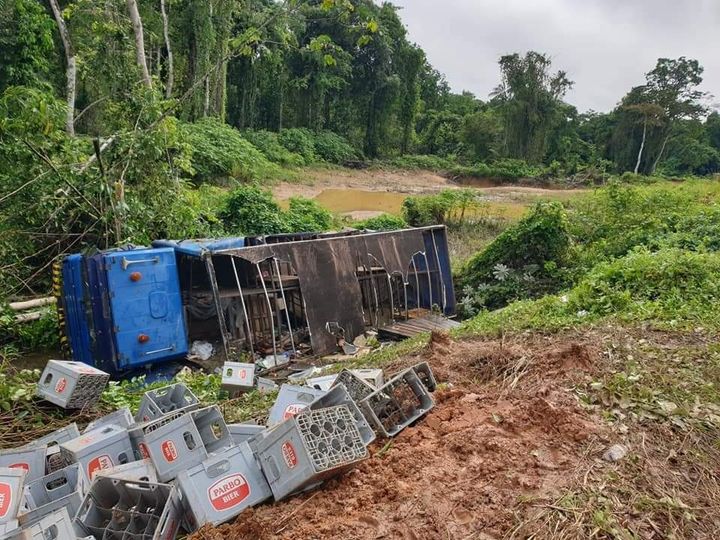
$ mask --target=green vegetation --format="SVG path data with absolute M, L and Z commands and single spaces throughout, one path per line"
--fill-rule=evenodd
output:
M 362 230 L 385 231 L 390 231 L 408 228 L 408 225 L 404 219 L 398 216 L 387 214 L 382 214 L 384 215 L 358 222 L 352 225 L 356 228 Z

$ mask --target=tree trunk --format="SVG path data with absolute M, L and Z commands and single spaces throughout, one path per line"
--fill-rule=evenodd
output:
M 167 66 L 168 74 L 167 72 L 166 93 L 165 91 L 166 98 L 170 98 L 172 94 L 174 82 L 174 68 L 173 55 L 169 33 L 169 18 L 166 11 L 165 0 L 160 0 L 161 13 L 163 22 L 163 30 L 165 45 L 167 53 Z
M 74 52 L 68 31 L 60 9 L 57 0 L 49 0 L 51 8 L 57 23 L 61 39 L 64 48 L 67 66 L 66 67 L 66 100 L 67 104 L 66 121 L 66 131 L 69 135 L 74 136 L 74 122 L 76 91 L 76 61 Z
M 634 172 L 637 175 L 639 171 L 646 142 L 647 128 L 647 116 L 644 121 L 643 130 L 643 136 L 640 148 L 636 165 Z
M 147 64 L 145 53 L 144 34 L 142 22 L 138 9 L 136 0 L 127 0 L 128 11 L 134 30 L 136 46 L 136 61 L 141 70 L 144 85 L 148 88 L 152 88 L 152 83 Z
M 666 148 L 668 142 L 670 137 L 670 136 L 669 132 L 668 135 L 664 138 L 662 146 L 660 152 L 657 157 L 657 158 L 654 163 L 650 174 L 654 174 L 661 160 Z

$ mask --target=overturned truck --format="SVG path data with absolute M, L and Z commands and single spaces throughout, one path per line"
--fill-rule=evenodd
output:
M 151 248 L 134 248 L 67 257 L 62 264 L 62 321 L 73 358 L 114 373 L 127 372 L 188 356 L 189 343 L 199 340 L 215 343 L 225 359 L 251 356 L 254 360 L 270 355 L 302 356 L 331 354 L 371 328 L 401 336 L 412 335 L 414 330 L 430 329 L 443 316 L 452 316 L 456 308 L 445 227 L 429 227 L 391 232 L 350 231 L 338 233 L 284 235 L 213 240 L 156 241 Z

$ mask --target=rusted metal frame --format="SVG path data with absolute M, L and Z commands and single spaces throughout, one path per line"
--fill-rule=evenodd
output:
M 281 310 L 277 306 L 277 293 L 279 290 L 276 284 L 275 278 L 274 263 L 274 257 L 273 262 L 269 262 L 270 258 L 265 261 L 268 262 L 270 270 L 270 276 L 272 287 L 272 291 L 268 291 L 268 293 L 272 292 L 274 302 L 276 307 L 276 311 L 275 313 L 278 331 L 278 337 L 281 338 L 282 330 L 282 317 Z M 278 279 L 279 277 L 279 268 L 278 270 Z
M 271 324 L 271 332 L 273 347 L 274 358 L 277 359 L 277 350 L 275 337 L 275 333 L 274 314 L 268 292 L 265 284 L 260 265 L 260 263 L 255 263 L 259 278 L 263 288 L 269 311 L 269 317 Z
M 422 252 L 425 262 L 429 288 L 430 302 L 430 310 L 432 310 L 433 305 L 433 289 L 431 281 L 431 273 L 429 263 L 426 252 Z
M 385 271 L 387 279 L 390 299 L 391 305 L 391 321 L 394 322 L 395 320 L 394 301 L 394 297 L 391 277 L 384 265 L 372 254 L 368 253 L 369 258 L 370 257 Z
M 253 343 L 254 339 L 252 330 L 248 314 L 243 292 L 239 278 L 235 257 L 231 256 L 232 265 L 234 274 L 240 298 L 243 311 L 243 315 L 248 333 L 247 335 L 247 339 L 251 353 L 254 357 L 254 345 Z
M 413 270 L 416 281 L 416 308 L 419 309 L 421 308 L 420 293 L 419 277 L 417 267 L 415 261 L 415 257 L 420 253 L 415 253 L 412 258 L 412 262 Z
M 294 355 L 297 356 L 297 353 L 294 340 L 292 327 L 288 307 L 281 276 L 278 260 L 277 258 L 273 258 L 274 263 L 275 267 L 278 277 L 281 295 L 285 309 L 286 319 L 290 336 L 291 345 Z
M 373 270 L 372 264 L 367 264 L 366 269 L 368 270 L 374 298 L 375 302 L 375 326 L 379 328 L 380 324 L 379 317 L 380 317 L 379 294 L 378 296 L 377 286 Z M 373 255 L 367 254 L 370 258 Z M 368 258 L 368 263 L 372 262 Z
M 222 307 L 216 275 L 211 255 L 205 258 L 205 262 L 216 308 L 217 315 L 223 342 L 223 347 L 225 352 L 226 358 L 229 358 L 228 335 L 227 327 Z
M 443 314 L 445 314 L 447 303 L 447 298 L 446 289 L 441 268 L 441 264 L 438 250 L 435 238 L 434 231 L 430 231 L 431 236 L 433 244 L 437 266 L 437 270 L 438 276 L 440 282 L 442 294 L 442 310 Z

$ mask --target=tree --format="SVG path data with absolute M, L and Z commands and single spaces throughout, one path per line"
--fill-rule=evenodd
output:
M 145 49 L 144 34 L 142 20 L 138 8 L 136 0 L 127 0 L 128 11 L 133 28 L 135 39 L 136 62 L 141 71 L 143 84 L 148 88 L 152 88 L 152 83 L 147 64 Z
M 76 59 L 74 50 L 66 24 L 59 6 L 57 0 L 49 0 L 51 8 L 55 18 L 63 45 L 66 61 L 66 102 L 67 106 L 66 117 L 66 131 L 71 136 L 75 134 L 74 122 L 75 118 L 76 80 L 77 72 Z
M 663 109 L 659 105 L 652 103 L 640 103 L 626 106 L 628 110 L 639 116 L 643 127 L 642 138 L 634 171 L 635 175 L 639 173 L 644 151 L 646 145 L 648 129 L 649 125 L 653 127 L 662 125 L 664 113 Z
M 477 161 L 487 161 L 493 159 L 498 153 L 498 146 L 500 142 L 502 134 L 502 127 L 501 120 L 493 109 L 486 110 L 465 116 L 461 134 L 461 139 L 466 146 L 472 150 L 472 158 Z
M 174 81 L 174 64 L 172 48 L 169 32 L 169 18 L 167 12 L 166 4 L 165 0 L 160 0 L 160 5 L 163 24 L 163 33 L 167 55 L 167 75 L 166 90 L 166 97 L 169 98 L 172 96 Z

